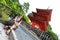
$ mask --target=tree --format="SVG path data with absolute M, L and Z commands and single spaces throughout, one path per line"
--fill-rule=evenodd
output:
M 24 5 L 23 3 L 22 7 L 26 14 L 28 12 L 29 6 L 30 6 L 28 2 L 26 4 L 24 1 Z
M 24 11 L 23 10 L 25 9 L 22 9 L 22 5 L 20 4 L 18 0 L 1 0 L 0 3 L 4 4 L 6 6 L 12 10 L 9 12 L 9 15 L 13 16 L 11 17 L 18 15 L 23 15 L 24 20 L 28 23 L 29 23 L 30 19 L 29 20 L 28 16 L 26 16 Z M 25 3 L 24 6 L 26 10 L 25 11 L 27 12 L 29 8 L 29 3 Z

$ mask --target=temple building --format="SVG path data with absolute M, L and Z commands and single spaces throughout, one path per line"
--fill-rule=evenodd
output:
M 51 22 L 51 19 L 52 9 L 37 9 L 36 7 L 36 12 L 32 12 L 32 15 L 34 16 L 30 16 L 29 14 L 28 18 L 29 17 L 31 21 L 31 25 L 34 27 L 38 28 L 40 30 L 46 31 L 46 27 L 48 26 L 49 22 L 50 20 Z

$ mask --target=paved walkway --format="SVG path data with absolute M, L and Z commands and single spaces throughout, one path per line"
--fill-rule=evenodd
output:
M 27 31 L 24 27 L 23 29 L 24 25 L 23 27 L 21 26 L 19 26 L 15 31 L 15 32 L 17 36 L 18 40 L 38 40 L 38 38 L 34 37 L 34 35 L 28 32 L 28 29 Z
M 26 28 L 23 28 L 25 27 L 20 25 L 14 32 L 15 33 L 11 36 L 10 37 L 11 37 L 15 34 L 17 40 L 39 40 L 35 37 L 34 36 L 34 35 L 29 32 Z M 3 29 L 4 25 L 0 23 L 0 40 L 9 40 L 9 38 L 5 33 L 5 30 Z M 12 33 L 13 33 L 13 32 L 12 31 Z
M 8 40 L 8 36 L 5 34 L 5 30 L 3 29 L 4 25 L 0 23 L 0 40 Z

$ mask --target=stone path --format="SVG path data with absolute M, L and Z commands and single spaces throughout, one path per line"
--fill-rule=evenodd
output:
M 18 39 L 17 40 L 38 40 L 38 38 L 35 37 L 35 35 L 32 34 L 31 32 L 29 32 L 29 30 L 28 30 L 23 26 L 20 25 L 15 31 L 13 30 L 13 32 L 12 33 L 14 33 L 12 35 L 8 37 L 5 33 L 5 30 L 3 29 L 4 25 L 0 23 L 0 40 L 9 40 L 9 37 L 11 37 L 14 38 L 16 36 L 16 38 L 14 40 Z M 13 39 L 10 39 L 10 40 L 13 40 Z M 13 35 L 14 35 L 14 36 Z M 13 37 L 12 36 L 13 36 Z
M 36 36 L 30 33 L 24 28 L 23 27 L 25 26 L 21 27 L 23 26 L 19 26 L 15 31 L 15 32 L 17 36 L 18 40 L 37 40 L 39 39 L 33 36 Z
M 0 23 L 0 40 L 8 40 L 8 36 L 5 34 L 5 30 L 3 29 L 4 25 Z

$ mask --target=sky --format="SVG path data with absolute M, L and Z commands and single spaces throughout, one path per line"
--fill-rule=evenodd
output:
M 36 8 L 38 8 L 41 9 L 39 8 L 43 9 L 47 9 L 48 8 L 53 10 L 52 13 L 50 24 L 52 26 L 52 30 L 60 37 L 60 31 L 59 33 L 60 29 L 60 0 L 20 0 L 18 1 L 22 4 L 25 2 L 29 2 L 30 6 L 30 7 L 27 14 L 32 13 L 32 11 L 36 12 Z

